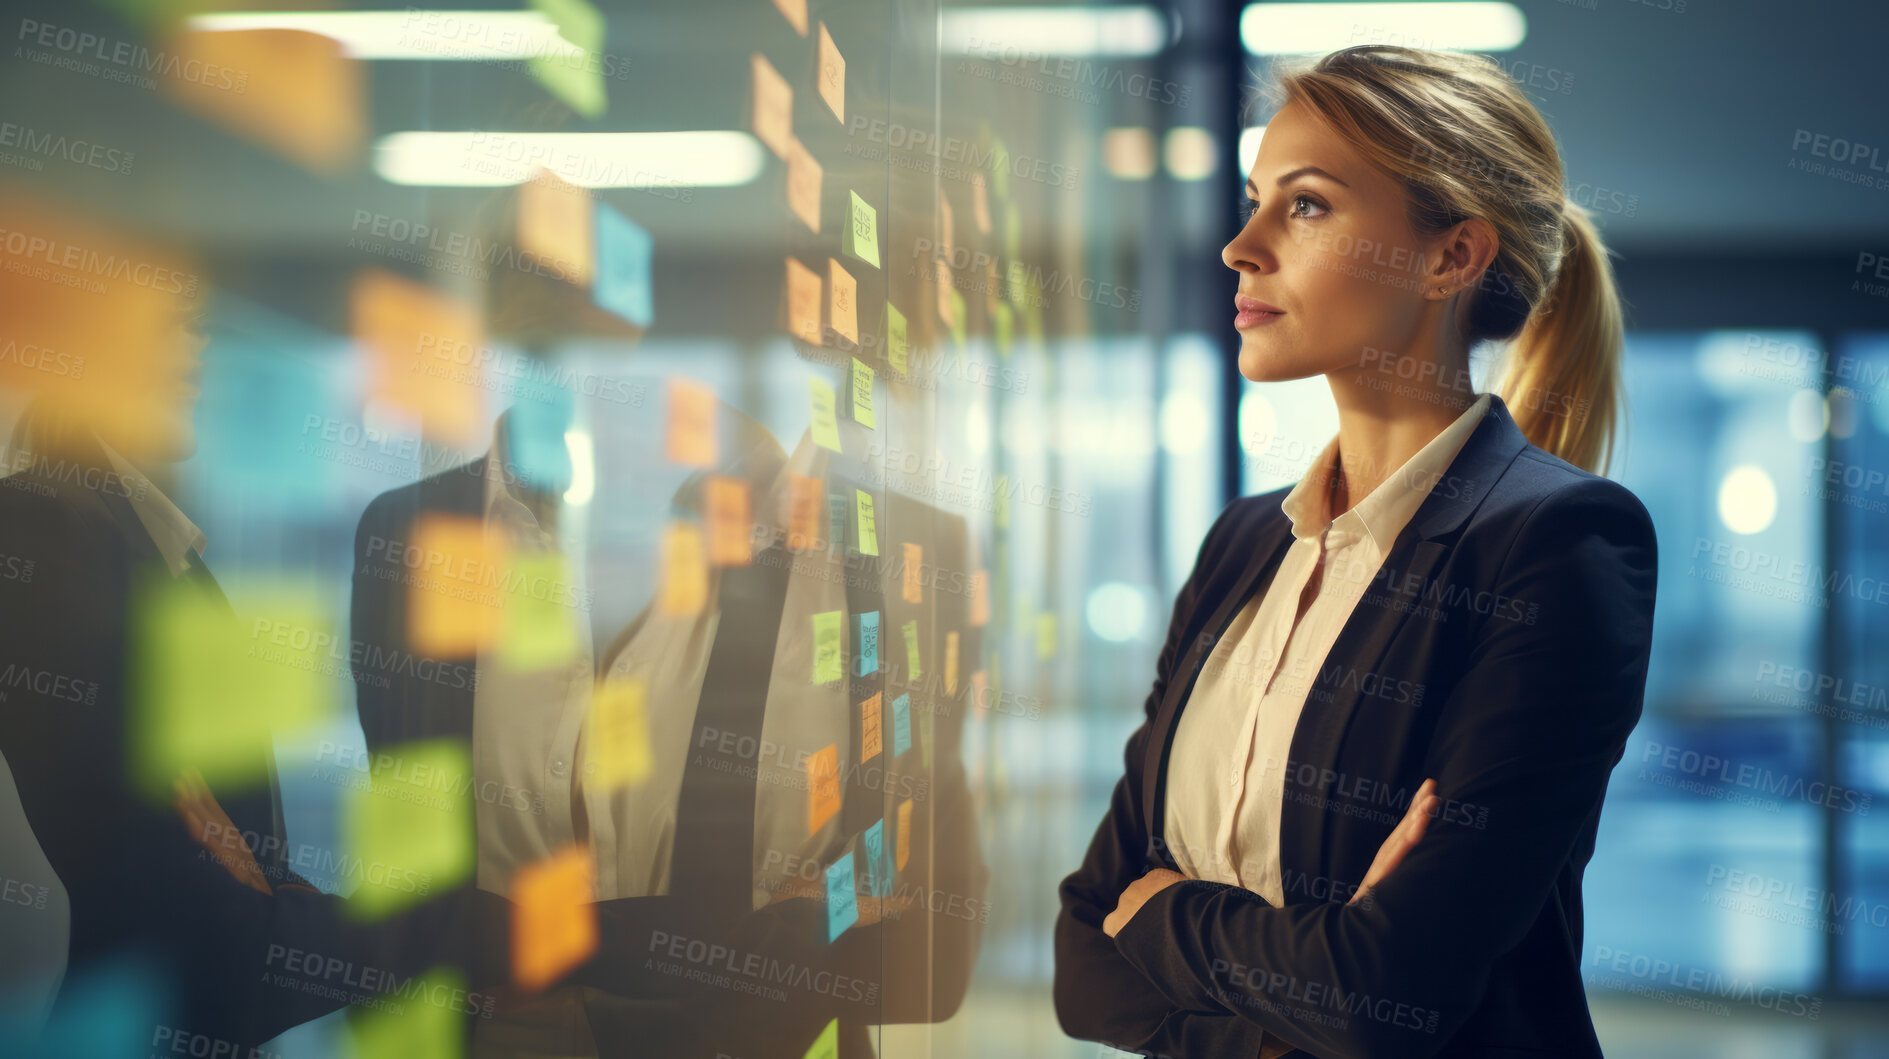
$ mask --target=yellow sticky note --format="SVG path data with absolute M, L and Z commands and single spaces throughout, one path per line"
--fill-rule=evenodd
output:
M 504 541 L 488 538 L 482 518 L 428 513 L 414 522 L 409 541 L 388 542 L 389 557 L 407 580 L 408 636 L 418 654 L 434 658 L 469 658 L 497 639 L 502 615 L 496 592 L 491 591 L 506 563 Z
M 905 541 L 902 545 L 903 555 L 903 565 L 901 591 L 901 597 L 904 602 L 917 604 L 923 602 L 922 557 L 922 545 Z
M 816 235 L 820 230 L 821 199 L 823 180 L 823 169 L 797 137 L 790 143 L 785 159 L 787 164 L 786 194 L 790 210 Z
M 244 600 L 243 636 L 222 599 L 190 580 L 149 579 L 135 587 L 128 618 L 130 750 L 136 757 L 139 777 L 148 793 L 168 803 L 178 771 L 192 765 L 225 793 L 266 783 L 274 731 L 304 728 L 327 719 L 330 683 L 322 674 L 345 650 L 346 638 L 338 639 L 316 585 L 281 582 Z M 69 700 L 36 707 L 21 701 L 13 710 L 68 708 L 80 714 L 106 708 L 97 701 L 97 685 L 83 680 L 65 681 L 47 667 L 28 672 L 25 665 L 4 670 L 9 679 L 24 674 L 21 690 Z M 98 760 L 97 767 L 117 769 L 118 761 Z
M 880 266 L 875 210 L 855 191 L 850 191 L 850 210 L 847 225 L 842 234 L 842 252 L 876 268 Z
M 519 869 L 513 877 L 510 896 L 513 903 L 512 953 L 514 982 L 526 991 L 539 991 L 588 958 L 597 948 L 598 936 L 593 859 L 588 846 L 577 843 Z
M 821 310 L 821 279 L 813 269 L 790 257 L 786 259 L 786 274 L 784 292 L 786 327 L 790 335 L 813 345 L 822 345 Z
M 837 813 L 841 804 L 837 744 L 831 744 L 807 758 L 809 802 L 809 834 L 816 832 Z
M 693 615 L 701 612 L 706 603 L 708 570 L 702 530 L 697 524 L 690 522 L 674 522 L 665 532 L 662 549 L 662 577 L 659 592 L 659 613 L 671 616 Z
M 972 575 L 972 597 L 969 618 L 970 623 L 974 626 L 984 626 L 989 620 L 990 606 L 989 580 L 987 571 L 979 570 Z
M 824 487 L 821 479 L 790 472 L 788 549 L 795 551 L 813 549 L 820 545 L 820 522 L 823 505 Z
M 587 733 L 588 772 L 594 768 L 594 779 L 603 789 L 614 789 L 638 784 L 648 777 L 653 764 L 646 704 L 648 687 L 640 676 L 612 676 L 594 686 Z
M 935 303 L 939 319 L 947 328 L 952 320 L 952 299 L 955 294 L 952 278 L 952 271 L 946 258 L 933 260 L 933 271 L 936 298 Z
M 864 490 L 855 489 L 858 530 L 858 550 L 860 554 L 874 556 L 879 554 L 876 531 L 876 520 L 872 496 Z
M 805 1054 L 804 1059 L 838 1059 L 838 1018 L 831 1019 L 816 1038 Z
M 918 623 L 916 618 L 903 623 L 902 628 L 907 654 L 908 681 L 917 681 L 921 675 Z
M 428 1002 L 365 1004 L 360 1015 L 340 1023 L 349 1038 L 347 1053 L 354 1059 L 462 1059 L 466 1054 L 466 1017 L 457 1005 Z M 417 998 L 467 996 L 467 985 L 459 973 L 443 965 L 401 986 Z
M 820 95 L 837 119 L 843 124 L 845 120 L 844 105 L 845 62 L 824 23 L 819 24 L 817 59 L 817 76 Z
M 804 37 L 808 35 L 809 24 L 807 0 L 774 0 L 774 4 L 798 34 Z
M 371 784 L 348 790 L 344 812 L 344 832 L 350 853 L 362 863 L 385 870 L 368 871 L 344 907 L 351 918 L 376 919 L 428 898 L 412 880 L 430 877 L 430 892 L 444 892 L 472 877 L 474 828 L 471 799 L 461 794 L 473 784 L 470 756 L 466 742 L 450 739 L 403 743 L 377 755 Z
M 882 692 L 876 692 L 861 704 L 862 743 L 860 758 L 862 763 L 870 760 L 878 755 L 882 748 L 881 722 L 882 718 Z
M 792 125 L 792 89 L 787 81 L 764 56 L 757 52 L 750 55 L 753 82 L 752 123 L 756 137 L 784 161 L 788 158 L 793 140 Z
M 715 465 L 717 454 L 716 420 L 717 398 L 710 387 L 691 380 L 677 378 L 668 380 L 666 388 L 667 395 L 666 458 L 681 465 L 695 467 L 709 467 Z
M 961 348 L 965 345 L 968 325 L 968 309 L 966 301 L 961 293 L 953 287 L 949 293 L 949 314 L 948 321 L 954 343 Z
M 570 663 L 576 651 L 578 633 L 573 608 L 577 604 L 576 591 L 569 578 L 568 563 L 559 552 L 515 553 L 507 577 L 503 632 L 498 645 L 498 660 L 500 667 L 517 672 L 552 668 Z
M 843 614 L 838 610 L 814 613 L 811 617 L 812 623 L 814 649 L 812 669 L 812 683 L 820 685 L 838 682 L 843 676 L 842 653 L 842 636 Z
M 853 416 L 856 421 L 869 428 L 876 427 L 873 399 L 874 370 L 857 358 L 852 358 L 851 384 Z
M 832 385 L 817 377 L 809 377 L 812 439 L 816 444 L 836 452 L 841 451 L 836 408 L 836 397 Z
M 886 345 L 888 361 L 894 370 L 902 374 L 907 373 L 908 339 L 908 329 L 906 317 L 888 300 L 887 307 L 887 328 Z
M 856 345 L 860 343 L 857 316 L 857 282 L 841 265 L 837 260 L 829 258 L 829 283 L 828 316 L 830 328 Z
M 946 635 L 944 683 L 947 696 L 955 693 L 957 683 L 959 660 L 959 631 L 951 630 Z
M 742 479 L 725 476 L 711 476 L 705 483 L 705 509 L 709 530 L 709 561 L 716 566 L 746 566 L 752 561 L 752 523 L 749 484 Z
M 1039 658 L 1049 658 L 1054 654 L 1056 646 L 1056 619 L 1054 614 L 1046 612 L 1037 615 L 1036 630 L 1036 642 L 1037 654 Z
M 908 799 L 900 803 L 897 812 L 896 869 L 903 870 L 908 863 L 911 849 L 911 833 L 914 802 Z

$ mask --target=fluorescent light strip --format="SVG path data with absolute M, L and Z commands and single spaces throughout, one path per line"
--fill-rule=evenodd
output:
M 403 11 L 305 12 L 238 12 L 194 15 L 185 22 L 193 31 L 296 30 L 329 37 L 341 43 L 346 57 L 365 60 L 495 61 L 542 57 L 563 58 L 584 56 L 584 50 L 559 36 L 556 25 L 539 11 L 436 11 L 408 9 Z
M 945 53 L 1032 62 L 1045 57 L 1144 57 L 1158 54 L 1169 41 L 1168 19 L 1154 6 L 1123 6 L 1099 7 L 983 7 L 947 8 L 943 11 L 941 47 Z
M 1241 13 L 1240 34 L 1246 51 L 1258 55 L 1317 54 L 1363 44 L 1386 44 L 1428 49 L 1490 52 L 1513 50 L 1526 36 L 1526 20 L 1521 11 L 1511 3 L 1464 0 L 1460 2 L 1407 2 L 1253 3 Z
M 625 188 L 728 187 L 751 183 L 762 171 L 763 151 L 758 141 L 746 133 L 724 130 L 664 132 L 568 133 L 407 131 L 390 134 L 375 144 L 374 169 L 385 180 L 400 185 L 446 187 L 501 187 L 526 182 L 541 167 L 574 185 L 589 188 Z

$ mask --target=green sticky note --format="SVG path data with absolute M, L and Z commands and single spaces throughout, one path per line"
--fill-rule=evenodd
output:
M 928 711 L 920 716 L 922 766 L 926 769 L 931 769 L 933 757 L 932 753 L 934 742 L 934 718 L 932 713 Z
M 470 753 L 464 741 L 445 739 L 400 744 L 376 755 L 371 783 L 347 790 L 344 827 L 349 852 L 359 864 L 368 867 L 344 908 L 351 918 L 373 920 L 428 899 L 426 893 L 447 890 L 473 876 L 474 823 L 471 800 L 464 794 L 473 783 Z M 419 879 L 431 879 L 427 888 L 413 885 Z
M 872 496 L 867 491 L 855 489 L 858 526 L 858 552 L 863 555 L 877 556 L 879 553 L 876 534 L 876 523 Z
M 902 628 L 906 647 L 908 671 L 908 682 L 917 681 L 921 675 L 918 625 L 916 618 L 903 623 Z
M 1021 259 L 1021 218 L 1020 211 L 1015 203 L 1007 203 L 1005 207 L 1005 257 L 1012 259 Z
M 996 306 L 993 322 L 996 342 L 1000 355 L 1006 358 L 1010 355 L 1014 329 L 1013 311 L 1010 305 L 1000 302 Z
M 994 504 L 996 525 L 1001 528 L 1008 527 L 1010 522 L 1009 513 L 1009 497 L 1010 491 L 1007 474 L 999 474 L 996 480 L 994 488 Z
M 505 572 L 508 580 L 502 634 L 497 653 L 500 667 L 514 671 L 542 670 L 568 664 L 576 654 L 578 633 L 571 606 L 576 602 L 564 555 L 553 552 L 514 554 L 510 569 Z
M 837 401 L 833 386 L 819 377 L 809 377 L 812 421 L 812 437 L 815 443 L 834 452 L 841 452 L 837 415 Z
M 903 374 L 907 371 L 908 339 L 907 322 L 905 316 L 888 300 L 887 307 L 887 348 L 888 360 L 893 369 Z
M 467 993 L 464 980 L 452 968 L 441 965 L 419 979 L 409 981 L 400 987 L 402 995 L 413 998 L 404 1002 L 379 1002 L 367 1005 L 360 1015 L 343 1023 L 352 1044 L 351 1055 L 358 1059 L 462 1059 L 466 1052 L 463 1006 L 441 1001 L 445 998 L 478 996 Z
M 842 252 L 875 267 L 880 267 L 875 210 L 854 191 L 849 191 L 851 204 L 849 222 L 844 229 L 842 237 Z
M 814 648 L 812 682 L 820 685 L 832 683 L 842 679 L 842 635 L 843 615 L 840 610 L 812 614 Z
M 838 1059 L 838 1021 L 837 1017 L 829 1022 L 812 1044 L 805 1054 L 804 1059 Z
M 582 115 L 593 118 L 603 116 L 608 106 L 603 74 L 604 64 L 600 55 L 605 39 L 605 20 L 595 7 L 584 0 L 531 0 L 531 6 L 555 25 L 562 40 L 573 47 L 562 47 L 528 58 L 529 70 L 549 91 Z
M 966 301 L 960 292 L 954 288 L 950 292 L 951 315 L 950 320 L 951 333 L 957 346 L 963 347 L 966 341 L 967 316 L 968 312 Z
M 1001 140 L 993 137 L 991 147 L 992 189 L 997 196 L 1007 198 L 1010 193 L 1009 181 L 1010 171 L 1008 151 Z
M 1049 658 L 1054 654 L 1056 645 L 1056 619 L 1054 613 L 1044 612 L 1037 615 L 1037 653 L 1039 658 Z
M 1028 292 L 1028 281 L 1026 268 L 1021 260 L 1013 258 L 1007 262 L 1005 280 L 1006 294 L 1009 300 L 1018 307 L 1023 307 L 1027 304 L 1026 299 Z
M 872 367 L 853 357 L 851 379 L 853 415 L 856 421 L 869 428 L 876 427 L 873 401 L 873 391 L 874 373 Z

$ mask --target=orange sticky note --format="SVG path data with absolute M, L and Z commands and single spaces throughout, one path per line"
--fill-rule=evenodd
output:
M 942 322 L 949 328 L 954 323 L 953 308 L 954 300 L 957 296 L 953 283 L 951 270 L 947 257 L 933 262 L 937 311 Z
M 974 707 L 981 709 L 989 709 L 986 671 L 979 670 L 972 673 L 971 686 L 971 693 Z
M 830 744 L 807 759 L 809 782 L 809 834 L 816 832 L 839 811 L 841 804 L 837 744 Z
M 902 545 L 903 555 L 902 598 L 904 602 L 917 604 L 922 602 L 923 597 L 921 572 L 922 560 L 922 545 L 905 541 Z
M 988 622 L 990 614 L 990 599 L 988 579 L 988 572 L 980 570 L 972 575 L 971 583 L 972 593 L 969 619 L 972 626 L 982 626 Z
M 178 102 L 313 171 L 338 175 L 358 159 L 370 124 L 366 64 L 351 58 L 342 42 L 322 34 L 289 29 L 184 31 L 152 43 L 149 55 L 166 59 L 165 70 L 179 73 L 155 78 L 162 92 Z
M 836 259 L 829 258 L 829 297 L 828 301 L 829 325 L 833 330 L 855 344 L 860 343 L 857 315 L 857 282 Z
M 749 484 L 741 479 L 724 476 L 712 476 L 705 483 L 705 506 L 709 529 L 709 561 L 716 566 L 746 566 L 752 559 L 751 513 Z
M 821 516 L 824 503 L 824 487 L 821 479 L 790 472 L 788 549 L 796 551 L 813 549 L 819 546 L 821 529 Z
M 468 444 L 479 441 L 484 393 L 478 367 L 484 336 L 478 313 L 471 307 L 423 283 L 379 269 L 367 269 L 357 277 L 350 291 L 350 326 L 353 337 L 365 347 L 371 361 L 372 390 L 376 398 L 419 416 L 428 435 Z
M 787 162 L 786 193 L 790 210 L 817 235 L 820 229 L 823 169 L 799 140 L 793 138 L 783 159 Z
M 518 186 L 517 231 L 516 236 L 519 250 L 534 255 L 552 275 L 561 275 L 574 285 L 588 290 L 594 277 L 596 221 L 594 200 L 588 190 L 568 183 L 547 169 L 540 168 L 531 178 Z
M 774 0 L 775 5 L 798 34 L 804 37 L 809 33 L 807 0 Z
M 786 258 L 786 275 L 784 293 L 788 334 L 814 345 L 822 345 L 821 314 L 821 281 L 819 275 L 796 259 Z
M 778 156 L 786 161 L 793 141 L 791 120 L 792 108 L 792 87 L 764 56 L 757 52 L 750 55 L 753 81 L 752 122 L 755 135 Z
M 717 459 L 716 416 L 716 397 L 711 387 L 686 379 L 670 379 L 667 385 L 667 422 L 665 455 L 671 461 L 685 466 L 712 467 Z
M 913 815 L 913 800 L 907 799 L 900 804 L 897 813 L 896 866 L 897 870 L 904 870 L 909 860 L 911 845 L 910 837 Z
M 594 767 L 596 782 L 606 790 L 637 785 L 649 776 L 653 762 L 649 739 L 646 683 L 641 677 L 609 677 L 594 687 L 587 734 L 588 772 Z
M 525 991 L 539 991 L 593 954 L 598 943 L 593 863 L 587 845 L 570 845 L 546 858 L 519 868 L 511 883 L 512 923 L 513 979 Z
M 844 101 L 845 62 L 824 23 L 820 23 L 819 28 L 817 59 L 817 76 L 819 90 L 822 98 L 839 121 L 845 122 Z
M 882 748 L 881 718 L 882 710 L 882 692 L 876 692 L 861 704 L 861 722 L 862 742 L 860 759 L 862 764 L 878 755 Z
M 418 654 L 437 658 L 470 657 L 497 638 L 503 614 L 498 572 L 508 558 L 502 540 L 488 540 L 482 518 L 428 513 L 415 522 L 408 541 L 387 541 L 387 556 L 408 581 L 408 636 Z
M 665 534 L 662 550 L 662 583 L 659 592 L 659 612 L 674 616 L 698 614 L 705 606 L 707 591 L 707 568 L 702 530 L 696 523 L 676 522 L 671 525 Z

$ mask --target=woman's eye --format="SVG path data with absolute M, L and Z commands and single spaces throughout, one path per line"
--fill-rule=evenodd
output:
M 1315 219 L 1300 211 L 1302 204 L 1321 210 L 1327 209 L 1315 199 L 1302 193 L 1292 197 L 1292 209 L 1288 216 L 1304 219 Z M 1249 223 L 1259 207 L 1259 203 L 1249 197 L 1243 196 L 1239 199 L 1238 212 L 1242 226 Z
M 1242 226 L 1248 224 L 1258 208 L 1258 202 L 1248 197 L 1242 196 L 1238 201 L 1236 209 Z
M 1303 194 L 1294 195 L 1292 202 L 1295 211 L 1300 204 L 1307 204 L 1321 210 L 1325 208 L 1315 200 Z M 1299 217 L 1303 219 L 1311 219 L 1306 217 L 1301 213 L 1295 212 L 1291 215 Z

